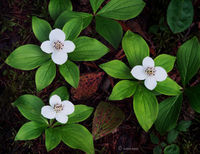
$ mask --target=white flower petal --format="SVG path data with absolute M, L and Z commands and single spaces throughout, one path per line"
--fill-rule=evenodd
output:
M 150 57 L 146 57 L 144 58 L 142 63 L 145 68 L 148 67 L 154 67 L 155 64 L 153 59 Z
M 53 108 L 55 104 L 61 104 L 61 99 L 58 95 L 54 95 L 50 97 L 49 103 Z
M 46 53 L 52 53 L 53 51 L 53 49 L 51 45 L 51 41 L 44 41 L 43 43 L 42 41 L 41 47 L 40 45 L 41 50 L 45 52 Z
M 55 28 L 57 29 L 52 30 L 49 35 L 49 38 L 51 42 L 58 41 L 58 40 L 62 42 L 66 41 L 65 40 L 65 34 L 62 30 Z
M 146 74 L 143 66 L 139 65 L 138 65 L 134 67 L 133 68 L 131 71 L 131 75 L 132 73 L 133 77 L 139 80 L 143 80 L 147 78 L 147 74 Z
M 64 107 L 62 113 L 66 115 L 72 114 L 73 113 L 75 109 L 74 104 L 73 104 L 69 101 L 65 100 L 67 101 L 63 101 L 62 103 Z
M 57 65 L 62 65 L 63 64 L 67 61 L 68 57 L 67 53 L 60 51 L 58 52 L 53 52 L 53 55 L 52 53 L 51 57 L 54 63 L 59 64 Z
M 56 113 L 52 107 L 50 106 L 43 106 L 41 110 L 41 113 L 45 118 L 50 119 L 54 119 L 56 114 Z
M 145 79 L 144 84 L 145 85 L 147 89 L 152 90 L 156 87 L 157 83 L 155 77 L 149 77 Z
M 62 112 L 58 112 L 60 113 L 57 113 L 55 117 L 57 121 L 63 124 L 67 123 L 68 119 L 68 116 L 62 113 Z
M 72 41 L 66 40 L 68 41 L 64 41 L 64 46 L 63 51 L 67 53 L 73 52 L 75 49 L 75 45 Z
M 157 81 L 162 81 L 166 80 L 167 76 L 168 76 L 167 73 L 164 68 L 163 68 L 159 66 L 155 67 L 156 72 L 155 73 L 155 77 Z

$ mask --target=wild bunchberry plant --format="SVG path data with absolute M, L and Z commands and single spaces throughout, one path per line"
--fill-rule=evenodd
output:
M 148 131 L 157 119 L 159 108 L 157 99 L 155 93 L 159 94 L 163 94 L 171 96 L 175 96 L 180 94 L 181 87 L 177 83 L 167 76 L 167 72 L 172 71 L 176 57 L 165 54 L 162 54 L 153 59 L 149 57 L 149 48 L 147 44 L 143 38 L 137 34 L 127 31 L 122 41 L 122 47 L 128 60 L 130 68 L 126 64 L 119 60 L 113 60 L 109 62 L 100 65 L 100 69 L 101 68 L 109 75 L 115 78 L 120 79 L 124 79 L 117 83 L 114 87 L 110 96 L 109 95 L 109 100 L 122 100 L 129 97 L 134 96 L 133 102 L 134 112 L 140 124 L 145 131 Z M 136 81 L 135 79 L 140 80 L 145 80 L 144 83 L 140 81 Z
M 89 117 L 93 113 L 93 108 L 85 105 L 73 105 L 69 100 L 69 95 L 66 87 L 60 87 L 54 91 L 51 95 L 49 102 L 50 106 L 44 104 L 42 100 L 36 96 L 27 94 L 21 96 L 14 102 L 14 106 L 16 106 L 24 117 L 30 121 L 26 123 L 21 127 L 16 135 L 15 140 L 30 140 L 38 138 L 41 134 L 45 133 L 45 144 L 47 151 L 54 149 L 61 141 L 70 147 L 75 149 L 79 149 L 87 153 L 93 154 L 94 152 L 93 137 L 91 133 L 83 126 L 76 123 L 83 121 Z
M 46 21 L 33 16 L 32 25 L 33 31 L 37 39 L 41 42 L 40 46 L 31 44 L 24 45 L 19 47 L 12 52 L 6 60 L 7 64 L 17 69 L 24 70 L 30 70 L 38 68 L 35 77 L 36 87 L 38 91 L 43 89 L 52 83 L 56 75 L 56 64 L 58 65 L 59 71 L 65 80 L 72 86 L 76 88 L 79 82 L 80 74 L 78 66 L 72 61 L 93 61 L 98 59 L 105 55 L 109 50 L 107 47 L 97 40 L 93 38 L 83 36 L 79 37 L 78 36 L 81 32 L 83 24 L 82 20 L 78 19 L 73 19 L 67 22 L 62 29 L 62 30 L 57 28 L 52 30 L 50 24 Z

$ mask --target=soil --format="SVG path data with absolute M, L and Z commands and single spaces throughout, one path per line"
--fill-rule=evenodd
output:
M 44 135 L 35 140 L 27 141 L 14 141 L 14 137 L 21 126 L 27 121 L 12 104 L 18 97 L 24 94 L 33 94 L 41 98 L 44 102 L 48 103 L 49 94 L 58 87 L 63 85 L 68 87 L 72 94 L 71 101 L 75 104 L 84 104 L 96 108 L 100 101 L 104 101 L 108 102 L 108 98 L 115 83 L 119 81 L 110 77 L 102 72 L 98 65 L 114 59 L 118 59 L 127 63 L 125 55 L 121 47 L 115 49 L 105 40 L 95 32 L 95 22 L 93 21 L 80 35 L 96 38 L 110 48 L 110 52 L 99 60 L 94 62 L 76 62 L 80 69 L 81 75 L 92 73 L 101 74 L 102 80 L 95 81 L 89 86 L 94 89 L 88 95 L 80 96 L 81 91 L 74 91 L 57 72 L 56 78 L 52 84 L 40 92 L 37 93 L 34 80 L 35 76 L 35 70 L 31 71 L 22 71 L 14 69 L 4 63 L 5 60 L 12 51 L 18 47 L 25 44 L 36 44 L 40 45 L 40 43 L 35 37 L 32 31 L 31 20 L 31 16 L 37 16 L 48 21 L 53 25 L 53 21 L 50 17 L 48 11 L 48 0 L 1 0 L 0 5 L 0 77 L 0 153 L 4 154 L 38 153 L 43 154 L 47 153 L 44 142 Z M 170 30 L 166 22 L 166 10 L 170 0 L 153 0 L 149 1 L 145 0 L 146 5 L 142 13 L 136 18 L 126 21 L 119 21 L 123 28 L 124 32 L 130 30 L 141 35 L 147 42 L 150 48 L 151 56 L 155 57 L 159 54 L 164 53 L 176 55 L 178 47 L 184 42 L 195 35 L 200 39 L 200 0 L 193 0 L 194 12 L 194 19 L 192 25 L 184 32 L 177 34 L 173 34 Z M 144 132 L 138 123 L 133 111 L 132 98 L 121 101 L 109 102 L 119 107 L 125 114 L 125 119 L 121 125 L 114 131 L 110 134 L 94 142 L 97 153 L 113 154 L 117 153 L 138 154 L 148 154 L 152 153 L 153 149 L 156 145 L 151 142 L 149 134 L 153 132 L 159 136 L 161 142 L 166 142 L 166 136 L 160 136 L 153 127 L 148 133 Z M 194 112 L 189 106 L 188 100 L 184 97 L 182 108 L 180 115 L 179 120 L 192 120 L 192 125 L 187 132 L 181 133 L 176 141 L 180 148 L 182 153 L 196 154 L 200 153 L 200 115 Z M 89 1 L 90 0 L 72 0 L 74 11 L 79 11 L 93 13 Z M 62 143 L 49 153 L 53 154 L 64 153 L 84 153 L 80 151 L 72 149 Z M 168 75 L 181 85 L 179 73 L 175 67 Z M 190 86 L 194 86 L 200 83 L 200 77 L 198 73 L 190 82 Z M 92 117 L 81 123 L 91 131 L 92 127 Z M 151 28 L 156 25 L 159 29 L 155 34 Z M 159 102 L 166 98 L 166 96 L 158 97 Z M 109 2 L 105 1 L 102 6 Z M 93 76 L 94 80 L 97 76 Z M 84 80 L 82 82 L 89 82 Z

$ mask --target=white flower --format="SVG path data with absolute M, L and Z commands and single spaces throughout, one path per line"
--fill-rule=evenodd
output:
M 143 60 L 142 65 L 136 65 L 131 71 L 131 75 L 132 73 L 133 77 L 139 80 L 145 80 L 144 83 L 144 84 L 149 90 L 153 90 L 156 86 L 157 85 L 157 81 L 164 81 L 167 77 L 167 72 L 163 68 L 159 66 L 155 67 L 155 64 L 153 59 L 149 57 L 145 57 Z
M 50 99 L 49 103 L 50 105 L 51 106 L 47 105 L 48 106 L 43 106 L 41 110 L 41 113 L 45 118 L 50 119 L 55 119 L 59 122 L 64 124 L 67 123 L 68 119 L 68 116 L 66 115 L 72 114 L 74 111 L 74 106 L 71 102 L 67 100 L 63 101 L 61 101 L 60 97 L 57 95 L 53 95 Z
M 65 34 L 62 30 L 58 29 L 55 29 L 51 31 L 49 35 L 49 40 L 42 43 L 40 47 L 43 52 L 50 54 L 52 53 L 51 57 L 54 63 L 61 65 L 65 63 L 67 61 L 68 57 L 67 53 L 73 52 L 75 49 L 75 45 L 72 41 L 66 40 L 65 42 Z

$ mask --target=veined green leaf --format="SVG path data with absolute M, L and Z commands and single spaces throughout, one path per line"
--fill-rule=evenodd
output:
M 45 88 L 49 85 L 51 84 L 54 79 L 56 75 L 56 66 L 54 62 L 50 60 L 49 61 L 45 63 L 41 66 L 40 66 L 36 72 L 35 78 L 36 86 L 37 90 L 39 91 Z
M 19 130 L 15 138 L 15 142 L 17 140 L 31 140 L 36 138 L 40 136 L 47 126 L 48 125 L 46 125 L 32 121 L 30 122 L 28 122 L 23 125 Z
M 92 7 L 93 11 L 93 13 L 97 13 L 96 12 L 104 1 L 105 0 L 90 0 L 90 3 Z
M 112 19 L 105 18 L 103 17 L 97 16 L 95 17 L 96 21 L 96 31 L 106 40 L 110 43 L 111 43 L 114 48 L 117 49 L 120 43 L 122 38 L 123 32 L 121 25 L 116 21 Z
M 181 94 L 181 91 L 182 87 L 178 85 L 175 81 L 168 77 L 167 78 L 167 79 L 161 82 L 157 82 L 157 87 L 156 85 L 155 91 L 159 92 L 159 93 L 171 96 L 175 96 Z
M 76 19 L 72 19 L 70 20 L 64 25 L 63 30 L 65 32 L 66 36 L 66 40 L 73 40 L 78 37 L 78 36 L 81 32 L 83 24 L 83 23 L 82 19 L 74 18 Z
M 8 57 L 5 62 L 12 67 L 17 68 L 15 69 L 26 70 L 31 70 L 35 68 L 36 68 L 44 63 L 50 59 L 50 56 L 42 51 L 39 46 L 31 44 L 27 44 L 19 47 L 12 52 Z
M 133 103 L 134 111 L 139 123 L 143 129 L 147 132 L 152 126 L 156 119 L 158 114 L 158 103 L 156 97 L 152 92 L 148 90 L 144 87 L 140 85 L 137 89 L 135 93 Z
M 182 93 L 181 95 L 173 97 L 168 98 L 163 101 L 159 104 L 159 112 L 158 117 L 155 123 L 155 126 L 158 131 L 162 134 L 163 134 L 168 131 L 172 130 L 176 125 L 176 123 L 178 119 L 182 103 Z
M 72 11 L 72 4 L 70 0 L 50 0 L 48 7 L 49 13 L 52 19 L 55 20 L 56 20 L 59 15 L 64 11 L 68 10 Z
M 135 17 L 139 15 L 142 11 L 145 5 L 145 3 L 141 0 L 112 0 L 106 4 L 97 14 L 98 15 L 105 17 L 114 19 L 119 20 L 127 20 Z
M 42 19 L 38 18 L 34 16 L 32 18 L 32 28 L 34 33 L 36 37 L 40 42 L 45 42 L 43 41 L 49 40 L 49 35 L 52 29 L 50 24 L 46 21 Z
M 134 81 L 124 80 L 122 80 L 118 82 L 113 88 L 111 95 L 109 96 L 109 100 L 123 100 L 124 98 L 128 98 L 132 96 L 135 93 L 138 83 Z
M 200 84 L 194 87 L 187 88 L 185 91 L 188 98 L 189 98 L 189 102 L 191 106 L 196 112 L 200 113 L 200 96 L 199 98 L 200 94 Z
M 122 79 L 133 79 L 133 77 L 130 72 L 131 72 L 130 68 L 124 63 L 122 61 L 118 60 L 113 60 L 111 61 L 110 61 L 106 63 L 99 65 L 100 68 L 104 70 L 107 74 L 115 78 Z
M 59 66 L 59 70 L 61 74 L 68 83 L 75 88 L 79 87 L 78 86 L 79 81 L 80 77 L 80 74 L 78 66 L 74 63 L 69 60 L 64 64 Z
M 29 120 L 35 121 L 39 123 L 43 123 L 48 124 L 47 120 L 46 119 L 42 117 L 41 112 L 41 108 L 45 105 L 42 100 L 38 97 L 33 95 L 25 94 L 27 95 L 23 95 L 18 98 L 13 104 L 17 107 L 22 115 Z
M 82 37 L 80 37 L 74 40 L 74 42 L 76 46 L 75 51 L 74 51 L 71 53 L 69 53 L 69 59 L 75 61 L 92 61 L 100 59 L 103 56 L 107 53 L 108 53 L 109 49 L 107 47 L 97 40 L 96 39 L 84 36 Z
M 194 13 L 192 2 L 191 0 L 171 0 L 171 1 L 168 7 L 167 12 L 167 21 L 169 26 L 173 33 L 177 33 L 181 32 L 185 30 L 192 24 Z
M 69 117 L 68 122 L 69 123 L 77 123 L 85 120 L 91 115 L 93 111 L 93 107 L 91 107 L 84 105 L 75 105 L 75 111 L 71 114 L 67 117 Z
M 160 66 L 164 68 L 167 72 L 169 72 L 173 69 L 176 58 L 176 57 L 170 55 L 164 54 L 162 54 L 158 56 L 154 59 L 155 63 L 155 66 Z
M 127 31 L 125 35 L 122 40 L 122 47 L 124 50 L 126 56 L 128 60 L 130 66 L 133 67 L 136 65 L 141 65 L 144 58 L 148 56 L 149 56 L 149 48 L 147 44 L 143 38 L 141 36 L 130 31 Z
M 62 141 L 67 145 L 72 148 L 77 149 L 79 149 L 89 154 L 94 154 L 94 147 L 92 134 L 83 126 L 79 124 L 70 124 L 62 127 L 61 135 L 62 137 Z
M 179 71 L 181 75 L 182 82 L 184 86 L 187 84 L 198 71 L 200 67 L 200 44 L 197 37 L 193 37 L 193 38 L 187 41 L 182 45 L 181 46 L 178 50 L 177 57 L 177 62 Z
M 55 148 L 61 141 L 61 135 L 60 130 L 61 132 L 61 128 L 57 127 L 55 128 L 49 128 L 45 129 L 45 145 L 48 152 Z

